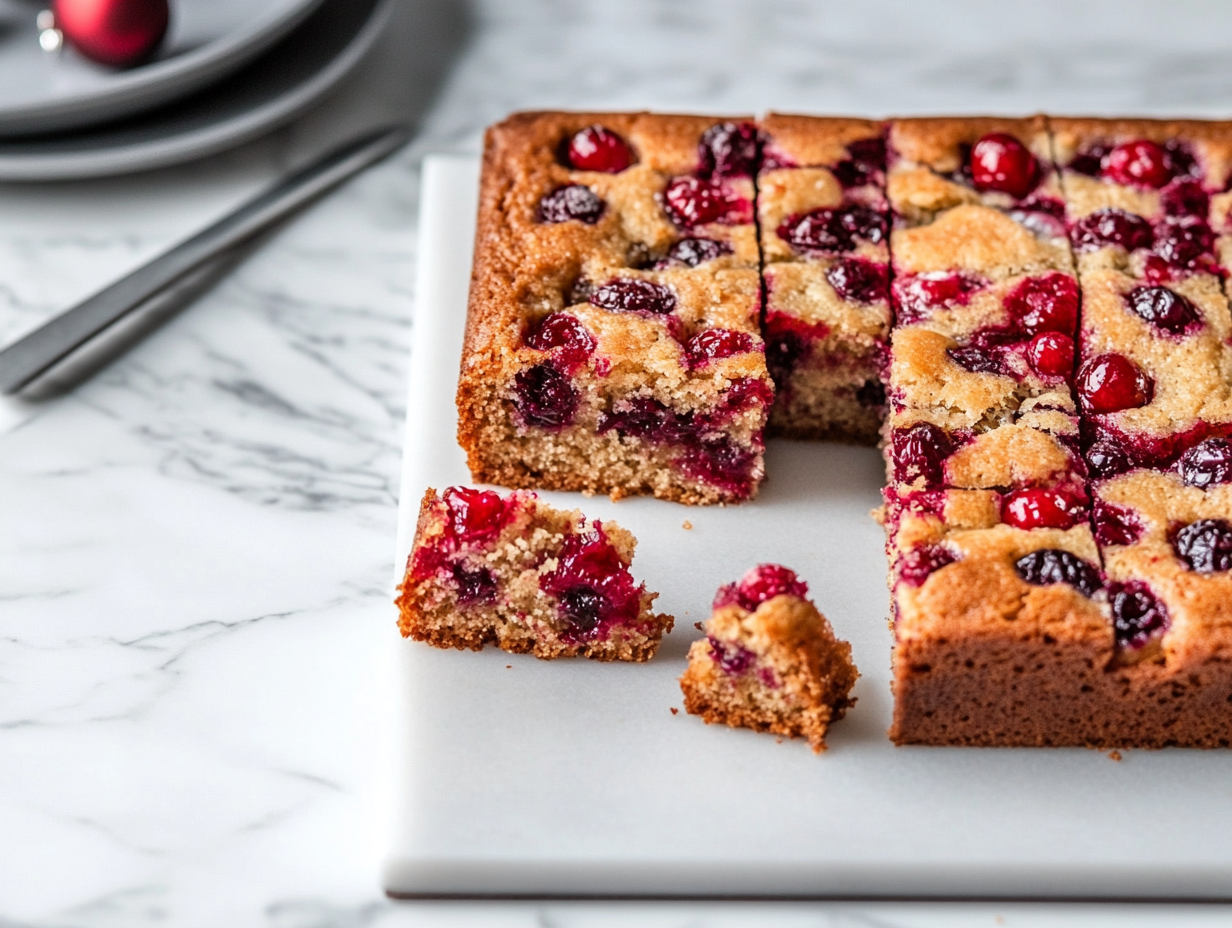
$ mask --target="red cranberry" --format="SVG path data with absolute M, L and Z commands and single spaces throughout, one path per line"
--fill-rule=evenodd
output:
M 558 188 L 544 197 L 540 202 L 538 208 L 538 220 L 545 223 L 559 223 L 571 220 L 575 220 L 594 225 L 604 213 L 605 204 L 590 188 L 583 185 L 569 185 Z
M 1162 146 L 1147 140 L 1138 140 L 1117 145 L 1102 160 L 1102 175 L 1119 184 L 1147 187 L 1156 189 L 1164 187 L 1172 178 L 1173 173 L 1168 154 Z
M 1181 456 L 1178 466 L 1183 481 L 1186 485 L 1203 489 L 1216 485 L 1232 482 L 1232 445 L 1225 439 L 1216 437 L 1207 439 L 1191 448 Z
M 1109 478 L 1128 471 L 1133 467 L 1134 463 L 1126 449 L 1120 444 L 1108 438 L 1104 438 L 1093 443 L 1086 453 L 1086 459 L 1092 475 L 1098 478 Z
M 1068 529 L 1077 523 L 1083 516 L 1082 507 L 1067 493 L 1058 489 L 1033 488 L 1014 491 L 1002 499 L 1001 516 L 1003 522 L 1016 528 L 1028 530 L 1042 528 Z
M 1077 154 L 1068 166 L 1069 170 L 1088 176 L 1098 176 L 1101 170 L 1102 159 L 1106 156 L 1111 149 L 1107 145 L 1096 143 L 1086 150 Z
M 971 276 L 946 272 L 929 272 L 894 280 L 892 291 L 899 322 L 907 324 L 925 319 L 936 308 L 952 305 L 967 305 L 972 294 L 985 287 L 986 281 Z
M 848 157 L 839 162 L 833 169 L 834 174 L 844 188 L 858 187 L 877 182 L 886 169 L 886 144 L 884 138 L 878 137 L 854 141 L 847 146 Z
M 670 313 L 676 308 L 676 298 L 672 290 L 665 286 L 640 278 L 623 277 L 613 279 L 592 293 L 588 300 L 591 304 L 610 311 L 661 315 Z
M 606 628 L 635 621 L 640 613 L 640 594 L 626 566 L 604 534 L 599 524 L 595 521 L 592 531 L 567 535 L 557 559 L 558 565 L 555 571 L 541 576 L 539 583 L 541 589 L 557 598 L 566 633 L 575 639 L 590 640 L 601 637 Z
M 1105 208 L 1093 212 L 1076 223 L 1071 233 L 1071 237 L 1076 248 L 1085 251 L 1094 250 L 1108 246 L 1119 246 L 1128 251 L 1150 247 L 1154 237 L 1150 224 L 1143 218 L 1118 208 Z
M 750 202 L 730 191 L 719 181 L 687 176 L 673 178 L 664 190 L 664 203 L 670 218 L 676 226 L 685 229 L 716 222 L 730 224 L 752 222 L 752 207 Z
M 1138 649 L 1145 645 L 1155 634 L 1164 632 L 1170 624 L 1167 608 L 1144 583 L 1135 581 L 1110 586 L 1110 601 L 1116 643 L 1123 648 Z
M 635 397 L 616 401 L 611 411 L 600 414 L 597 430 L 601 434 L 614 430 L 621 436 L 629 436 L 656 443 L 677 444 L 684 442 L 694 433 L 691 414 L 680 415 L 652 397 Z
M 887 266 L 861 258 L 843 258 L 826 270 L 826 279 L 843 300 L 865 304 L 871 304 L 888 299 L 889 278 Z
M 989 373 L 998 374 L 1003 373 L 1003 368 L 998 358 L 989 349 L 976 346 L 967 346 L 947 349 L 947 354 L 957 365 L 970 372 L 977 373 Z
M 461 564 L 455 564 L 452 571 L 454 580 L 458 588 L 458 601 L 463 604 L 468 604 L 478 602 L 490 602 L 495 599 L 497 592 L 496 582 L 492 574 L 488 569 L 481 567 L 474 570 L 468 570 Z
M 570 139 L 568 150 L 568 161 L 574 169 L 609 173 L 619 173 L 625 170 L 633 161 L 632 151 L 620 135 L 600 125 L 594 125 L 581 130 Z
M 1204 219 L 1193 217 L 1167 218 L 1156 228 L 1154 250 L 1163 260 L 1174 267 L 1186 269 L 1198 269 L 1204 258 L 1212 254 L 1215 241 L 1214 233 Z
M 595 350 L 596 340 L 575 316 L 562 312 L 554 312 L 545 317 L 526 335 L 525 344 L 530 348 L 541 351 L 555 351 L 555 356 L 568 367 L 574 367 L 584 362 Z
M 753 611 L 763 602 L 783 594 L 805 597 L 808 591 L 807 585 L 791 570 L 778 564 L 761 564 L 749 570 L 739 582 L 722 586 L 716 595 L 713 605 L 715 609 L 733 603 L 748 611 Z
M 876 244 L 885 239 L 886 222 L 883 213 L 860 205 L 852 205 L 844 207 L 815 209 L 803 215 L 787 217 L 777 229 L 777 235 L 796 249 L 826 253 L 840 253 L 855 250 L 860 239 Z
M 724 642 L 711 636 L 707 636 L 713 659 L 724 673 L 736 676 L 745 674 L 755 661 L 755 654 L 737 642 Z
M 1131 360 L 1120 354 L 1105 354 L 1089 360 L 1078 373 L 1077 384 L 1079 393 L 1089 412 L 1093 414 L 1110 413 L 1146 405 L 1150 400 L 1153 385 L 1147 374 Z
M 900 580 L 912 587 L 920 587 L 933 572 L 957 560 L 955 555 L 943 547 L 931 545 L 925 545 L 906 551 L 898 562 L 897 569 Z
M 748 122 L 736 123 L 729 122 L 713 125 L 703 134 L 699 146 L 699 176 L 706 178 L 746 177 L 755 174 L 761 143 L 760 133 L 756 126 Z
M 692 268 L 730 253 L 732 248 L 724 242 L 703 238 L 684 238 L 674 244 L 668 251 L 664 265 L 680 264 Z
M 753 338 L 748 333 L 724 329 L 712 329 L 698 333 L 687 342 L 684 349 L 691 367 L 701 367 L 713 360 L 717 360 L 754 350 Z
M 1141 536 L 1142 530 L 1141 522 L 1131 510 L 1102 501 L 1096 501 L 1092 511 L 1092 523 L 1095 539 L 1100 546 L 1127 545 L 1136 543 Z
M 516 373 L 513 405 L 524 425 L 548 429 L 559 428 L 572 422 L 580 400 L 580 394 L 569 378 L 552 364 L 546 362 Z
M 896 481 L 907 485 L 921 478 L 928 487 L 940 486 L 944 480 L 944 461 L 954 450 L 954 443 L 948 434 L 938 427 L 929 423 L 918 423 L 906 429 L 894 429 L 891 438 L 891 453 Z
M 796 368 L 810 353 L 815 342 L 825 339 L 829 333 L 829 328 L 823 323 L 811 325 L 785 313 L 771 312 L 766 317 L 763 329 L 767 367 L 773 379 L 780 389 L 785 387 Z
M 1005 304 L 1010 316 L 1030 334 L 1048 331 L 1072 335 L 1076 330 L 1079 306 L 1079 293 L 1076 279 L 1067 274 L 1053 272 L 1041 276 L 1027 277 L 1006 296 Z
M 1206 217 L 1209 210 L 1209 196 L 1199 181 L 1179 178 L 1168 185 L 1161 193 L 1161 204 L 1166 214 L 1172 216 L 1189 216 Z
M 1027 347 L 1027 357 L 1032 369 L 1042 376 L 1067 377 L 1072 374 L 1075 358 L 1075 347 L 1073 339 L 1067 335 L 1056 332 L 1043 332 L 1034 337 Z
M 742 448 L 725 436 L 712 437 L 703 435 L 696 438 L 686 445 L 684 452 L 676 463 L 685 474 L 697 480 L 722 489 L 737 499 L 747 499 L 754 489 L 754 474 L 760 457 L 760 448 Z
M 1038 163 L 1029 150 L 1018 139 L 1003 133 L 992 133 L 982 137 L 971 149 L 970 169 L 972 181 L 977 190 L 1006 192 L 1018 200 L 1025 197 L 1035 186 L 1039 173 Z
M 1086 561 L 1067 551 L 1059 549 L 1043 549 L 1032 552 L 1015 562 L 1015 569 L 1021 580 L 1034 585 L 1049 585 L 1059 583 L 1068 583 L 1089 599 L 1103 586 L 1098 568 Z
M 448 538 L 456 544 L 468 544 L 485 540 L 493 536 L 502 528 L 507 514 L 504 500 L 495 491 L 482 491 L 460 486 L 447 488 L 442 495 L 447 511 L 445 530 Z
M 1202 519 L 1184 526 L 1174 535 L 1173 546 L 1178 556 L 1191 570 L 1201 573 L 1211 573 L 1232 570 L 1232 524 L 1223 519 Z
M 1148 254 L 1143 261 L 1143 276 L 1146 281 L 1154 285 L 1165 285 L 1173 281 L 1174 277 L 1173 270 L 1165 260 L 1154 254 Z
M 1200 323 L 1200 318 L 1196 309 L 1188 299 L 1168 288 L 1159 286 L 1133 288 L 1125 297 L 1129 309 L 1143 320 L 1172 335 L 1180 335 L 1187 329 Z
M 728 421 L 741 411 L 757 406 L 769 406 L 774 400 L 774 390 L 760 378 L 737 377 L 732 379 L 729 387 L 721 394 L 720 401 L 713 412 L 703 418 L 703 431 L 707 424 L 715 425 Z

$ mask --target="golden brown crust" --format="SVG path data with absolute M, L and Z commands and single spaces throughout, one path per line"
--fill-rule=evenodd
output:
M 881 137 L 886 131 L 886 124 L 880 121 L 843 117 L 823 117 L 785 114 L 770 112 L 759 124 L 769 137 L 768 149 L 772 156 L 778 153 L 800 167 L 833 167 L 848 156 L 847 146 L 854 142 Z
M 961 168 L 961 146 L 970 146 L 986 134 L 1001 133 L 1011 135 L 1026 145 L 1036 157 L 1048 164 L 1051 160 L 1051 151 L 1048 139 L 1046 116 L 1038 115 L 1024 118 L 988 117 L 933 117 L 892 119 L 889 123 L 889 148 L 901 159 L 925 166 L 936 172 L 949 173 Z

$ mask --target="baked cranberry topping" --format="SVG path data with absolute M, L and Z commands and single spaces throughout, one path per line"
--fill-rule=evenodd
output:
M 889 278 L 887 265 L 856 257 L 849 257 L 840 260 L 826 270 L 825 275 L 827 280 L 842 299 L 852 302 L 870 304 L 889 299 Z
M 1077 282 L 1072 276 L 1057 272 L 1026 278 L 1006 296 L 1005 305 L 1012 319 L 1028 333 L 1056 332 L 1072 335 L 1076 330 L 1079 306 L 1079 294 Z
M 1147 322 L 1172 335 L 1180 335 L 1190 328 L 1200 324 L 1200 318 L 1196 309 L 1188 299 L 1170 289 L 1161 286 L 1135 287 L 1126 296 L 1126 302 L 1129 310 Z
M 1170 624 L 1166 607 L 1143 582 L 1133 581 L 1110 586 L 1110 601 L 1116 643 L 1122 648 L 1139 649 L 1149 642 L 1153 636 L 1166 630 Z
M 550 362 L 545 362 L 516 373 L 513 401 L 516 412 L 524 425 L 548 429 L 563 427 L 573 421 L 580 399 L 580 394 L 569 378 Z
M 1153 285 L 1165 285 L 1173 281 L 1174 277 L 1173 270 L 1166 261 L 1157 255 L 1151 254 L 1144 257 L 1142 275 L 1146 281 Z
M 896 481 L 907 484 L 922 478 L 926 486 L 933 487 L 941 485 L 944 479 L 944 461 L 955 449 L 954 442 L 946 432 L 931 423 L 918 423 L 908 428 L 893 430 L 891 438 L 892 450 L 891 454 Z
M 947 354 L 957 365 L 970 372 L 1001 374 L 1003 370 L 1001 362 L 991 349 L 977 346 L 966 346 L 947 349 Z
M 496 582 L 491 572 L 486 568 L 481 567 L 474 570 L 468 570 L 461 564 L 455 564 L 452 571 L 454 580 L 458 588 L 458 601 L 463 605 L 478 602 L 490 602 L 496 597 L 497 589 Z
M 856 248 L 860 239 L 875 244 L 884 241 L 886 233 L 886 218 L 882 213 L 860 204 L 834 208 L 818 208 L 802 215 L 790 216 L 781 223 L 777 230 L 777 235 L 796 249 L 830 254 L 848 252 Z
M 808 591 L 807 583 L 799 579 L 795 572 L 779 564 L 760 564 L 746 572 L 739 582 L 725 585 L 717 592 L 713 604 L 714 610 L 733 603 L 748 611 L 753 611 L 763 602 L 783 594 L 805 597 Z
M 1043 332 L 1034 337 L 1027 347 L 1027 357 L 1032 369 L 1042 376 L 1067 377 L 1072 374 L 1075 360 L 1075 347 L 1073 339 L 1067 335 L 1056 332 Z
M 1103 414 L 1146 405 L 1150 401 L 1153 385 L 1151 380 L 1141 368 L 1125 356 L 1117 354 L 1104 354 L 1090 360 L 1080 369 L 1077 379 L 1078 392 L 1089 412 L 1093 414 Z
M 732 249 L 727 243 L 704 238 L 691 237 L 682 239 L 671 246 L 664 261 L 659 266 L 678 264 L 693 268 L 727 254 L 731 253 Z
M 1165 186 L 1173 178 L 1173 171 L 1169 155 L 1161 145 L 1147 140 L 1136 140 L 1118 145 L 1104 156 L 1101 167 L 1103 176 L 1119 184 L 1159 189 Z
M 583 185 L 569 185 L 558 188 L 544 197 L 540 202 L 538 208 L 538 220 L 545 223 L 558 223 L 570 220 L 576 220 L 588 224 L 595 224 L 604 212 L 605 204 L 590 188 Z
M 563 634 L 576 640 L 592 640 L 604 637 L 604 632 L 616 625 L 627 624 L 636 620 L 640 610 L 640 592 L 615 548 L 609 542 L 597 520 L 591 530 L 569 535 L 565 539 L 554 571 L 542 575 L 539 581 L 540 589 L 557 598 L 564 623 Z
M 1089 598 L 1093 596 L 1103 585 L 1098 568 L 1068 551 L 1060 549 L 1043 549 L 1032 552 L 1016 561 L 1015 569 L 1021 580 L 1034 585 L 1049 585 L 1059 583 L 1067 583 Z
M 1098 210 L 1081 219 L 1073 226 L 1071 237 L 1075 248 L 1082 251 L 1094 250 L 1108 246 L 1119 246 L 1129 251 L 1152 246 L 1153 232 L 1150 225 L 1145 219 L 1121 209 L 1111 207 Z
M 707 640 L 711 650 L 713 658 L 723 672 L 732 675 L 742 675 L 747 672 L 754 662 L 755 656 L 753 652 L 737 642 L 724 642 L 712 636 L 707 636 Z
M 1217 437 L 1206 439 L 1188 450 L 1181 457 L 1178 463 L 1178 468 L 1183 481 L 1186 485 L 1203 489 L 1216 485 L 1232 482 L 1232 445 L 1226 439 Z
M 1161 193 L 1161 204 L 1166 214 L 1172 216 L 1189 216 L 1206 217 L 1209 210 L 1209 196 L 1199 181 L 1185 178 L 1178 178 L 1169 184 Z
M 456 485 L 445 490 L 442 497 L 446 505 L 445 537 L 454 546 L 470 544 L 487 540 L 499 532 L 511 514 L 499 494 L 493 491 L 482 491 Z
M 772 378 L 780 389 L 785 387 L 792 374 L 801 361 L 809 355 L 813 344 L 826 338 L 830 329 L 823 323 L 810 324 L 785 313 L 772 312 L 767 315 L 763 328 L 765 343 L 766 364 Z
M 1007 193 L 1017 199 L 1025 197 L 1035 186 L 1039 175 L 1039 166 L 1034 156 L 1018 139 L 1003 133 L 992 133 L 984 136 L 976 142 L 971 151 L 970 160 L 970 173 L 973 185 L 979 191 L 995 191 Z
M 611 280 L 593 292 L 588 299 L 591 304 L 613 312 L 626 312 L 653 315 L 661 315 L 670 313 L 676 308 L 676 296 L 669 287 L 639 278 L 622 277 Z
M 886 143 L 884 138 L 878 137 L 853 141 L 847 147 L 848 157 L 839 162 L 833 169 L 834 174 L 844 188 L 853 188 L 876 182 L 886 169 Z
M 667 185 L 664 192 L 664 203 L 670 219 L 678 227 L 686 229 L 710 223 L 736 224 L 752 222 L 752 205 L 750 201 L 734 193 L 719 181 L 687 176 L 673 178 Z
M 1126 449 L 1120 443 L 1106 437 L 1092 443 L 1086 454 L 1086 460 L 1092 475 L 1098 478 L 1109 478 L 1125 472 L 1133 467 L 1134 463 Z
M 1004 523 L 1019 529 L 1053 528 L 1060 529 L 1069 529 L 1084 517 L 1083 506 L 1072 494 L 1060 489 L 1031 488 L 1015 491 L 1002 498 L 1001 516 Z
M 1131 510 L 1098 499 L 1092 509 L 1092 523 L 1095 539 L 1100 546 L 1127 545 L 1136 543 L 1141 536 L 1143 527 L 1137 515 Z
M 699 146 L 699 175 L 704 178 L 719 178 L 752 176 L 756 171 L 761 143 L 760 132 L 755 125 L 745 122 L 737 123 L 727 122 L 711 126 L 702 136 Z
M 624 171 L 633 161 L 632 153 L 628 145 L 619 134 L 600 125 L 594 125 L 583 129 L 573 136 L 568 147 L 568 162 L 574 169 L 609 173 L 618 173 Z
M 1191 570 L 1201 573 L 1212 573 L 1232 569 L 1232 524 L 1223 519 L 1204 519 L 1187 524 L 1176 532 L 1173 538 L 1173 546 L 1178 556 Z
M 721 329 L 711 329 L 699 333 L 691 338 L 684 346 L 685 354 L 691 367 L 701 367 L 712 361 L 754 350 L 754 340 L 750 334 L 733 330 Z
M 1156 227 L 1154 250 L 1156 254 L 1173 267 L 1193 270 L 1198 269 L 1213 252 L 1215 236 L 1205 220 L 1195 217 L 1170 217 Z
M 912 323 L 927 318 L 934 309 L 954 305 L 966 305 L 974 293 L 986 286 L 987 281 L 972 276 L 947 272 L 929 272 L 921 274 L 898 278 L 893 282 L 892 291 L 898 323 Z
M 943 547 L 932 545 L 925 545 L 908 550 L 903 554 L 897 565 L 898 574 L 901 581 L 912 587 L 920 587 L 933 572 L 957 560 L 955 555 Z
M 555 312 L 544 317 L 526 336 L 525 343 L 530 348 L 541 351 L 553 351 L 555 356 L 569 369 L 585 362 L 594 351 L 597 343 L 591 334 L 575 316 L 564 312 Z

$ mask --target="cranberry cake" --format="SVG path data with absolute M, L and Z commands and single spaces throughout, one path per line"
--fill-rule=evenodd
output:
M 459 436 L 475 480 L 507 486 L 601 492 L 616 497 L 645 493 L 686 503 L 737 502 L 754 496 L 763 475 L 763 433 L 773 393 L 760 332 L 759 254 L 754 218 L 754 179 L 761 138 L 753 122 L 689 116 L 532 113 L 514 116 L 487 131 L 473 279 L 458 394 Z
M 885 415 L 881 370 L 890 329 L 888 223 L 885 195 L 885 141 L 883 124 L 864 120 L 771 114 L 762 121 L 763 155 L 757 178 L 757 199 L 766 304 L 763 325 L 767 364 L 777 391 L 770 418 L 770 433 L 805 439 L 833 439 L 875 444 Z
M 645 661 L 654 655 L 663 634 L 672 629 L 673 617 L 651 611 L 656 595 L 634 581 L 629 570 L 636 542 L 630 533 L 611 522 L 588 522 L 580 511 L 561 512 L 540 501 L 534 492 L 516 491 L 504 498 L 495 492 L 453 486 L 440 494 L 430 488 L 423 497 L 413 548 L 398 598 L 401 634 L 437 647 L 479 650 L 490 643 L 510 652 L 530 652 L 543 659 L 578 655 L 601 660 Z
M 816 754 L 824 750 L 826 730 L 856 701 L 848 696 L 859 674 L 851 659 L 851 645 L 836 638 L 829 622 L 807 598 L 807 585 L 790 570 L 778 565 L 764 564 L 750 570 L 740 581 L 721 588 L 715 598 L 713 615 L 703 624 L 707 637 L 691 645 L 688 666 L 680 681 L 687 711 L 709 722 L 807 739 Z

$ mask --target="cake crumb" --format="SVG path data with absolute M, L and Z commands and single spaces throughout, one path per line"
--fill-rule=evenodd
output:
M 688 530 L 692 530 L 693 526 L 690 520 L 685 520 L 682 525 L 683 529 Z
M 671 707 L 670 711 L 674 716 L 678 714 L 678 710 L 679 711 L 677 707 Z
M 1108 757 L 1112 760 L 1118 762 L 1122 761 L 1122 755 L 1119 750 L 1115 749 L 1109 752 Z
M 699 631 L 705 631 L 704 627 L 700 621 L 694 623 L 694 627 Z

